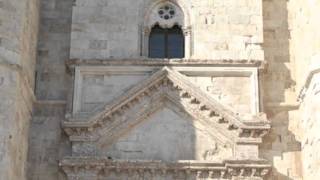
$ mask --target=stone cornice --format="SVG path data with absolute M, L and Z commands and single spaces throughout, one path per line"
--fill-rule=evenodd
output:
M 80 121 L 71 118 L 63 123 L 63 127 L 72 140 L 77 141 L 89 141 L 96 140 L 99 133 L 98 129 L 103 129 L 110 125 L 110 120 L 119 115 L 123 114 L 128 109 L 140 102 L 143 97 L 150 96 L 153 92 L 158 92 L 161 87 L 166 87 L 169 85 L 178 92 L 178 96 L 189 99 L 189 104 L 196 104 L 199 110 L 204 114 L 206 114 L 207 118 L 217 117 L 219 123 L 227 123 L 228 130 L 238 129 L 239 137 L 247 139 L 249 138 L 251 142 L 261 142 L 259 141 L 252 141 L 252 138 L 261 138 L 269 131 L 270 127 L 269 122 L 263 117 L 254 117 L 252 121 L 248 121 L 243 119 L 234 112 L 224 106 L 194 85 L 183 75 L 166 67 L 165 67 L 155 73 L 149 78 L 131 89 L 125 94 L 116 99 L 101 111 L 97 113 L 86 121 Z
M 206 66 L 211 65 L 209 66 L 226 67 L 255 67 L 259 69 L 264 69 L 266 65 L 266 61 L 256 60 L 248 60 L 244 59 L 244 60 L 221 59 L 216 60 L 214 59 L 166 59 L 144 58 L 132 58 L 116 59 L 112 58 L 110 59 L 70 59 L 66 61 L 67 67 L 71 69 L 77 66 L 101 66 L 105 65 L 106 66 L 114 65 L 121 66 L 135 65 L 154 66 Z
M 111 160 L 107 158 L 99 157 L 66 157 L 59 164 L 69 177 L 81 176 L 81 172 L 90 172 L 102 176 L 108 176 L 109 172 L 120 173 L 124 173 L 129 175 L 133 173 L 137 173 L 141 174 L 148 173 L 152 175 L 165 175 L 172 172 L 176 174 L 184 173 L 185 175 L 189 175 L 193 174 L 199 177 L 203 176 L 211 178 L 227 178 L 238 177 L 265 178 L 271 170 L 271 166 L 264 160 L 259 159 L 255 160 L 226 160 L 222 162 L 190 161 L 165 162 L 161 161 L 143 161 L 139 160 L 135 161 L 123 160 Z

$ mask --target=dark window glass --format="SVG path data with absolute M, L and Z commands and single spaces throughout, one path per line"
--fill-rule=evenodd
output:
M 165 57 L 165 49 L 164 51 L 165 43 L 165 30 L 161 28 L 158 26 L 157 26 L 153 28 L 151 34 L 150 33 L 149 44 L 149 56 L 153 58 L 161 58 Z
M 175 26 L 172 28 L 167 29 L 159 27 L 160 26 L 155 26 L 152 30 L 150 34 L 149 41 L 149 57 L 154 58 L 183 58 L 184 56 L 184 37 L 181 29 L 177 26 Z
M 176 26 L 173 28 L 168 30 L 167 41 L 167 57 L 170 58 L 183 58 L 184 56 L 184 37 L 182 32 L 180 28 Z

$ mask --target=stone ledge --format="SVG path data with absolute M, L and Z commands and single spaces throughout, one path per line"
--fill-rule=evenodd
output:
M 266 61 L 256 60 L 245 60 L 219 59 L 218 60 L 212 59 L 170 59 L 138 58 L 128 58 L 124 59 L 70 59 L 66 61 L 67 68 L 73 68 L 76 66 L 98 66 L 96 65 L 104 66 L 119 65 L 123 66 L 130 65 L 134 65 L 157 66 L 204 66 L 208 65 L 222 67 L 227 66 L 236 67 L 256 67 L 260 69 L 264 69 L 266 65 Z
M 174 174 L 185 173 L 186 175 L 195 174 L 198 176 L 203 175 L 213 178 L 213 177 L 218 178 L 246 177 L 255 178 L 265 178 L 271 170 L 271 165 L 267 161 L 262 159 L 248 160 L 235 160 L 237 159 L 226 160 L 222 162 L 208 161 L 186 160 L 171 162 L 166 162 L 159 160 L 111 160 L 106 157 L 66 157 L 60 161 L 59 165 L 66 173 L 70 177 L 78 176 L 81 177 L 81 172 L 85 171 L 88 173 L 95 173 L 104 176 L 108 176 L 108 172 L 124 173 L 129 175 L 136 172 L 141 174 L 146 173 L 150 173 L 154 175 L 159 174 L 165 175 L 172 171 Z

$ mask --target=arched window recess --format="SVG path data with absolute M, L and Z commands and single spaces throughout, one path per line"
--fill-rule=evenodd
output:
M 142 38 L 141 55 L 146 56 L 150 58 L 189 58 L 191 55 L 191 28 L 189 20 L 189 16 L 184 7 L 184 9 L 175 2 L 179 0 L 173 1 L 166 1 L 160 0 L 155 2 L 147 12 L 145 16 L 143 28 L 142 33 Z

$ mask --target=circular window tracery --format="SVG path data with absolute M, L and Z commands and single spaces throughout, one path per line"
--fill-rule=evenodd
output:
M 171 4 L 168 4 L 161 6 L 158 11 L 158 16 L 159 14 L 160 18 L 165 19 L 165 20 L 172 19 L 175 15 L 176 14 L 174 6 L 170 5 Z

